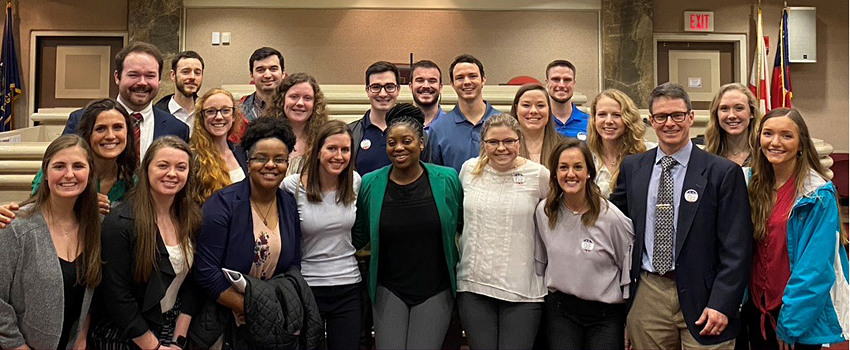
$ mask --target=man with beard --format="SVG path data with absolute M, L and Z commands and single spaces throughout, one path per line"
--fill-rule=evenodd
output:
M 284 65 L 284 59 L 282 55 L 278 50 L 268 47 L 263 47 L 254 51 L 249 60 L 249 68 L 252 82 L 255 87 L 255 92 L 242 98 L 240 102 L 241 110 L 247 122 L 250 122 L 261 116 L 264 110 L 268 104 L 272 103 L 272 99 L 278 87 L 286 76 Z
M 391 164 L 386 152 L 386 114 L 396 103 L 400 88 L 398 84 L 399 78 L 399 70 L 394 64 L 384 61 L 378 61 L 369 66 L 366 71 L 366 84 L 365 89 L 369 99 L 371 107 L 362 118 L 349 124 L 349 128 L 353 136 L 352 159 L 359 174 L 363 175 L 387 165 Z
M 174 135 L 188 142 L 189 138 L 189 127 L 169 113 L 158 109 L 154 108 L 151 102 L 158 92 L 161 79 L 161 72 L 163 61 L 161 53 L 156 46 L 142 42 L 134 42 L 124 48 L 116 54 L 114 76 L 119 92 L 117 100 L 129 113 L 134 122 L 133 129 L 136 140 L 136 146 L 140 159 L 144 157 L 144 153 L 152 142 L 157 138 L 168 135 Z M 80 109 L 71 113 L 62 134 L 71 134 L 77 132 L 77 127 L 85 109 Z
M 582 141 L 586 141 L 589 115 L 579 109 L 570 101 L 574 93 L 576 68 L 571 62 L 564 60 L 555 60 L 548 65 L 546 69 L 546 84 L 548 92 L 552 100 L 551 112 L 556 129 L 559 133 L 567 137 L 577 138 Z
M 458 96 L 458 102 L 453 110 L 432 123 L 429 135 L 431 161 L 435 164 L 453 167 L 458 172 L 465 161 L 479 155 L 480 147 L 480 132 L 485 122 L 490 116 L 501 113 L 483 99 L 482 90 L 486 80 L 483 64 L 476 58 L 466 53 L 455 58 L 450 67 L 450 76 L 452 85 Z
M 441 116 L 446 114 L 439 105 L 441 92 L 443 86 L 441 72 L 438 66 L 433 61 L 427 60 L 421 60 L 413 64 L 412 69 L 412 78 L 410 82 L 410 87 L 415 105 L 420 108 L 425 116 L 424 128 L 426 132 L 429 132 L 431 123 Z
M 165 96 L 156 103 L 154 107 L 170 113 L 188 125 L 191 133 L 194 122 L 194 118 L 193 114 L 198 92 L 202 84 L 203 79 L 204 61 L 195 51 L 184 51 L 179 53 L 172 59 L 170 76 L 175 85 L 177 93 Z

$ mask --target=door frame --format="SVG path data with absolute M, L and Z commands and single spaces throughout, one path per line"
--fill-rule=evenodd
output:
M 748 46 L 746 34 L 692 34 L 670 33 L 653 33 L 653 62 L 654 82 L 656 87 L 658 84 L 658 42 L 729 42 L 734 44 L 734 48 L 737 52 L 739 68 L 734 75 L 736 81 L 746 85 L 748 78 L 747 72 L 748 65 L 747 60 Z
M 45 36 L 56 37 L 118 37 L 123 39 L 123 45 L 126 46 L 128 42 L 128 33 L 120 31 L 48 31 L 32 30 L 30 36 L 29 75 L 27 85 L 27 93 L 29 94 L 27 110 L 27 123 L 29 127 L 35 126 L 33 120 L 29 117 L 36 112 L 35 107 L 35 87 L 36 63 L 37 41 L 39 37 Z

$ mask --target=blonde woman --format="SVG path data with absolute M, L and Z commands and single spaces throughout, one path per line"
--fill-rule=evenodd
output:
M 521 87 L 517 92 L 513 101 L 511 113 L 518 121 L 523 137 L 520 147 L 519 156 L 540 164 L 547 159 L 549 155 L 563 137 L 556 131 L 551 116 L 551 101 L 544 86 L 537 84 L 528 84 Z
M 242 116 L 238 108 L 235 108 L 235 100 L 230 92 L 220 89 L 212 89 L 199 98 L 196 103 L 193 133 L 191 137 L 190 144 L 196 165 L 193 177 L 198 181 L 192 196 L 197 203 L 202 204 L 215 192 L 226 186 L 243 180 L 247 173 L 247 162 L 245 152 L 238 146 L 227 139 L 241 129 Z
M 644 141 L 645 127 L 634 103 L 624 92 L 614 89 L 607 89 L 602 92 L 592 101 L 587 144 L 593 156 L 593 161 L 597 171 L 595 182 L 599 187 L 603 198 L 608 198 L 616 184 L 621 162 L 626 156 L 644 152 L 656 144 Z
M 728 159 L 743 167 L 749 166 L 758 144 L 758 137 L 757 132 L 759 111 L 756 102 L 756 98 L 747 87 L 739 83 L 730 83 L 722 86 L 715 96 L 710 106 L 710 119 L 705 135 L 705 151 Z

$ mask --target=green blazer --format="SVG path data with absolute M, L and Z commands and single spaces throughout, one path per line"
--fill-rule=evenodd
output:
M 380 252 L 379 230 L 382 207 L 392 165 L 388 165 L 363 176 L 357 202 L 357 211 L 355 224 L 352 229 L 353 243 L 357 249 L 363 248 L 366 244 L 371 242 L 371 255 L 368 282 L 369 295 L 374 303 L 377 284 L 379 250 Z M 427 172 L 440 219 L 443 236 L 443 244 L 453 295 L 456 291 L 456 275 L 455 271 L 458 260 L 458 252 L 455 238 L 458 233 L 462 231 L 462 213 L 463 193 L 458 174 L 451 168 L 420 162 Z

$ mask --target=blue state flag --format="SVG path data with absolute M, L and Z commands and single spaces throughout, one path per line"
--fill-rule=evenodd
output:
M 2 51 L 0 54 L 0 94 L 2 94 L 3 102 L 0 108 L 0 132 L 11 130 L 13 122 L 13 103 L 18 96 L 22 94 L 22 88 L 19 62 L 14 40 L 12 21 L 12 4 L 7 2 L 5 24 L 3 34 Z

